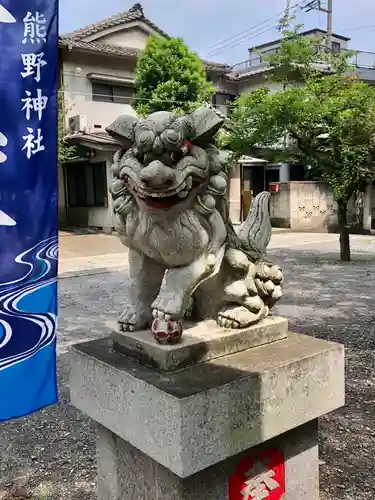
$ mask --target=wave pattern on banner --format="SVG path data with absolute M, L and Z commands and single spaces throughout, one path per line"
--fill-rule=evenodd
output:
M 39 350 L 49 345 L 55 340 L 56 314 L 56 299 L 58 248 L 58 240 L 56 236 L 43 241 L 16 257 L 15 261 L 19 266 L 23 266 L 22 273 L 16 280 L 6 283 L 0 283 L 0 371 L 33 356 Z M 16 337 L 15 332 L 24 332 L 22 338 Z

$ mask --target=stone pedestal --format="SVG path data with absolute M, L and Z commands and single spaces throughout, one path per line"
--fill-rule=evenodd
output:
M 285 483 L 285 497 L 281 496 L 283 489 L 270 482 L 270 498 L 294 500 L 319 500 L 318 475 L 317 418 L 344 404 L 344 350 L 340 345 L 293 333 L 280 335 L 283 339 L 272 342 L 263 331 L 269 343 L 249 348 L 239 341 L 240 351 L 216 357 L 212 348 L 206 361 L 177 370 L 173 361 L 173 372 L 154 368 L 150 359 L 162 361 L 163 369 L 168 368 L 166 360 L 189 359 L 180 355 L 162 357 L 157 351 L 165 347 L 159 346 L 136 359 L 136 351 L 145 351 L 144 340 L 134 352 L 131 340 L 122 342 L 122 352 L 117 351 L 119 338 L 92 341 L 74 346 L 71 352 L 71 402 L 98 423 L 98 500 L 146 500 L 157 498 L 180 500 L 227 500 L 248 499 L 240 492 L 235 496 L 227 491 L 242 464 L 254 460 L 260 467 L 248 472 L 258 479 L 271 467 L 266 458 L 275 451 L 283 457 L 278 473 Z M 253 496 L 253 489 L 247 498 L 269 498 Z M 179 348 L 187 350 L 183 343 Z M 124 355 L 124 344 L 128 354 Z

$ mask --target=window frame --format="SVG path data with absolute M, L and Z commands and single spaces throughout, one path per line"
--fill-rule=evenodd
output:
M 134 86 L 130 85 L 124 85 L 116 84 L 108 82 L 104 82 L 92 81 L 92 100 L 96 102 L 101 102 L 127 105 L 132 105 L 134 97 Z M 132 95 L 126 96 L 120 96 L 121 92 L 118 92 L 118 89 L 124 90 L 125 89 L 130 91 Z M 97 87 L 101 87 L 102 91 L 96 93 Z M 109 92 L 104 92 L 106 88 Z

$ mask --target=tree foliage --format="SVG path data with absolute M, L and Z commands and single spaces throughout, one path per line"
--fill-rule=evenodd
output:
M 303 164 L 309 167 L 314 177 L 330 185 L 337 203 L 340 229 L 341 255 L 342 260 L 350 260 L 349 236 L 347 224 L 347 205 L 350 199 L 368 183 L 375 179 L 375 89 L 360 81 L 350 73 L 347 61 L 349 55 L 326 54 L 325 69 L 319 68 L 313 55 L 314 41 L 300 35 L 287 32 L 278 54 L 271 59 L 271 73 L 282 86 L 282 90 L 273 93 L 267 88 L 262 88 L 241 96 L 236 100 L 232 117 L 233 129 L 229 141 L 231 149 L 237 153 L 259 155 L 260 149 L 269 160 Z M 300 71 L 296 79 L 296 66 Z M 294 84 L 288 85 L 292 79 Z
M 204 65 L 198 56 L 188 49 L 181 38 L 165 40 L 158 37 L 150 36 L 146 48 L 139 58 L 137 64 L 136 74 L 135 95 L 136 101 L 135 105 L 137 113 L 144 116 L 152 112 L 162 110 L 188 113 L 203 103 L 209 103 L 214 92 L 212 85 L 207 81 Z
M 280 92 L 272 93 L 268 89 L 263 88 L 242 96 L 236 102 L 233 117 L 233 130 L 230 141 L 231 148 L 240 153 L 259 153 L 260 145 L 264 150 L 264 155 L 273 161 L 287 161 L 291 163 L 302 163 L 309 166 L 315 175 L 332 186 L 336 201 L 348 202 L 352 195 L 375 175 L 375 89 L 353 77 L 328 76 L 308 80 L 304 87 L 292 87 Z
M 281 31 L 282 35 L 280 50 L 267 58 L 270 65 L 270 70 L 267 76 L 268 80 L 282 84 L 283 89 L 294 85 L 298 86 L 312 78 L 319 78 L 323 75 L 335 74 L 336 75 L 344 75 L 351 67 L 350 62 L 353 52 L 348 50 L 337 53 L 329 52 L 326 47 L 324 38 L 320 36 L 314 36 L 308 37 L 300 34 L 301 25 L 287 26 Z

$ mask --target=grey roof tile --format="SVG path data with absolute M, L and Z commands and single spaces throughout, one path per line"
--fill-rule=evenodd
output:
M 101 21 L 97 22 L 63 35 L 63 38 L 68 38 L 77 40 L 81 40 L 86 37 L 99 33 L 103 30 L 120 25 L 127 22 L 137 21 L 141 21 L 143 22 L 163 36 L 169 39 L 169 35 L 147 18 L 144 15 L 141 4 L 137 3 L 128 10 L 112 16 Z
M 76 38 L 61 37 L 59 41 L 59 46 L 62 48 L 66 48 L 75 49 L 86 52 L 101 53 L 104 55 L 112 55 L 121 57 L 134 58 L 138 57 L 141 53 L 141 49 L 130 47 L 120 46 L 98 42 L 87 42 L 75 39 Z M 229 73 L 231 69 L 230 65 L 208 61 L 203 61 L 203 62 L 207 71 L 223 73 Z
M 111 55 L 127 57 L 131 57 L 135 58 L 141 53 L 140 49 L 129 47 L 120 46 L 96 42 L 86 42 L 69 38 L 64 37 L 59 39 L 59 46 L 63 48 L 74 49 L 80 50 L 86 52 L 101 53 L 107 55 Z
M 137 48 L 112 45 L 94 41 L 90 42 L 84 41 L 84 38 L 94 35 L 108 28 L 117 26 L 125 23 L 139 20 L 146 24 L 165 38 L 170 38 L 169 35 L 162 30 L 150 20 L 144 16 L 143 10 L 141 4 L 136 3 L 130 9 L 93 24 L 84 27 L 61 36 L 59 42 L 60 47 L 69 47 L 84 51 L 126 57 L 137 57 L 141 51 Z M 212 72 L 229 73 L 231 69 L 230 65 L 209 61 L 203 61 L 207 70 Z

